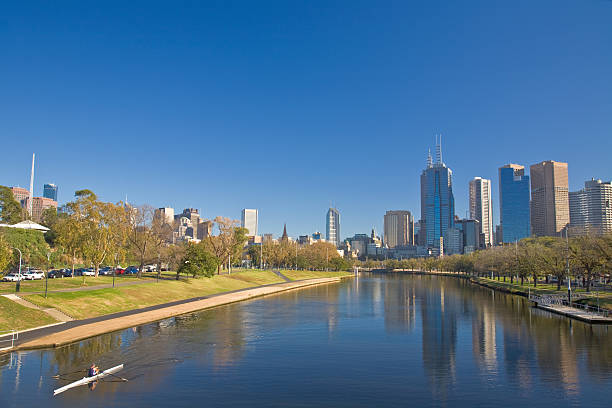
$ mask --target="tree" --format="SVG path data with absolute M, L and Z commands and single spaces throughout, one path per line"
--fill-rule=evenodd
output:
M 76 200 L 67 204 L 66 209 L 70 220 L 65 226 L 70 228 L 59 228 L 66 236 L 60 235 L 60 242 L 69 247 L 73 257 L 73 267 L 76 254 L 79 254 L 95 268 L 95 276 L 98 276 L 99 268 L 106 258 L 119 251 L 120 247 L 124 241 L 124 235 L 125 226 L 122 222 L 124 218 L 121 213 L 125 210 L 119 205 L 99 201 L 94 193 L 89 190 L 80 190 L 75 192 Z
M 536 256 L 543 271 L 557 278 L 557 290 L 560 290 L 563 279 L 566 274 L 566 267 L 568 252 L 567 254 L 566 245 L 562 239 L 551 237 L 541 237 L 536 240 L 537 249 L 533 254 Z
M 64 251 L 70 257 L 72 266 L 72 271 L 74 271 L 75 264 L 78 256 L 80 256 L 82 248 L 82 242 L 84 238 L 78 222 L 77 218 L 73 216 L 69 216 L 59 220 L 55 227 L 57 235 L 56 242 Z
M 0 186 L 0 222 L 7 224 L 14 224 L 19 222 L 23 220 L 23 210 L 20 204 L 14 197 L 13 193 L 11 189 L 5 186 Z
M 41 267 L 47 264 L 47 254 L 50 248 L 44 239 L 43 233 L 39 231 L 14 228 L 2 228 L 0 233 L 3 237 L 4 242 L 9 246 L 21 250 L 23 264 L 35 267 Z M 17 251 L 13 251 L 12 262 L 8 265 L 12 267 L 17 264 L 19 255 Z
M 13 257 L 12 249 L 8 243 L 4 238 L 2 234 L 0 234 L 0 272 L 4 271 L 10 264 Z
M 237 235 L 236 230 L 238 224 L 238 220 L 233 220 L 226 217 L 217 216 L 214 220 L 214 224 L 216 224 L 219 230 L 219 234 L 216 236 L 212 236 L 207 238 L 203 241 L 207 250 L 211 253 L 216 256 L 219 262 L 218 267 L 218 274 L 221 270 L 221 266 L 226 263 L 238 244 L 238 239 L 240 239 L 240 234 Z
M 177 270 L 177 277 L 180 273 L 191 275 L 192 277 L 201 276 L 212 277 L 218 266 L 218 258 L 207 250 L 202 242 L 197 244 L 188 244 L 185 255 L 181 260 L 181 264 Z
M 50 229 L 45 234 L 45 239 L 49 245 L 54 246 L 58 237 L 57 226 L 61 219 L 66 218 L 68 215 L 64 212 L 58 213 L 57 208 L 51 207 L 44 210 L 41 216 L 41 225 L 45 226 Z
M 142 273 L 146 261 L 153 257 L 153 253 L 159 243 L 160 240 L 153 229 L 154 215 L 154 209 L 148 205 L 144 205 L 137 207 L 132 207 L 126 205 L 123 210 L 122 214 L 124 217 L 123 225 L 127 227 L 125 234 L 129 248 L 139 263 L 138 274 L 138 278 L 142 277 Z
M 597 242 L 602 239 L 587 235 L 572 238 L 570 246 L 570 251 L 573 261 L 580 272 L 586 284 L 586 291 L 590 293 L 590 288 L 593 279 L 603 268 L 606 262 L 599 248 L 601 248 L 602 244 Z

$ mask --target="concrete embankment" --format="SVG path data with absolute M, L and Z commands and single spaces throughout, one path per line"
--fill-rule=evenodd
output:
M 317 285 L 341 282 L 341 278 L 319 278 L 300 281 L 296 281 L 263 286 L 209 297 L 200 300 L 190 301 L 176 305 L 165 307 L 121 317 L 107 319 L 74 327 L 25 342 L 16 346 L 13 350 L 44 348 L 56 347 L 83 340 L 95 336 L 161 320 L 188 313 L 264 296 Z

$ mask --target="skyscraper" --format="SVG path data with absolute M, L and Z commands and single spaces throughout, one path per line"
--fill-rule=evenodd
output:
M 326 220 L 326 241 L 332 243 L 338 247 L 340 246 L 340 215 L 339 211 L 335 208 L 330 207 L 327 213 Z
M 44 184 L 43 191 L 43 196 L 44 198 L 48 198 L 54 201 L 57 201 L 57 197 L 58 187 L 54 184 Z
M 493 219 L 492 208 L 491 185 L 491 181 L 480 177 L 476 177 L 469 182 L 469 198 L 470 218 L 479 221 L 481 232 L 484 237 L 484 246 L 493 246 Z
M 421 216 L 422 228 L 425 228 L 425 245 L 430 248 L 440 248 L 440 241 L 444 236 L 447 229 L 453 227 L 455 211 L 454 204 L 454 198 L 452 188 L 452 171 L 443 162 L 442 157 L 441 140 L 436 144 L 436 160 L 433 164 L 431 154 L 428 155 L 427 166 L 423 171 L 421 175 Z
M 158 216 L 162 217 L 163 221 L 167 224 L 172 226 L 174 222 L 175 214 L 174 208 L 170 207 L 161 207 L 163 208 L 158 208 L 156 211 L 156 216 Z
M 499 189 L 500 211 L 501 237 L 497 237 L 497 242 L 509 243 L 517 241 L 531 236 L 530 209 L 530 184 L 529 176 L 525 176 L 524 166 L 516 164 L 508 164 L 499 168 Z
M 531 186 L 531 220 L 532 232 L 537 236 L 555 236 L 560 235 L 570 222 L 569 209 L 568 186 L 568 163 L 552 161 L 545 161 L 530 166 Z
M 399 246 L 409 246 L 414 245 L 414 224 L 412 215 L 410 211 L 399 210 L 397 211 L 387 211 L 384 217 L 384 241 L 390 249 Z
M 612 182 L 603 182 L 600 180 L 593 179 L 585 182 L 584 189 L 574 192 L 569 192 L 570 225 L 572 229 L 572 233 L 584 234 L 588 233 L 599 234 L 605 234 L 612 233 Z
M 248 229 L 247 236 L 256 236 L 258 231 L 258 209 L 243 209 L 241 219 L 241 227 Z

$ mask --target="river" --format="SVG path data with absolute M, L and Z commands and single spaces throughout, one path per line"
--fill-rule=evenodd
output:
M 525 299 L 493 291 L 457 278 L 398 274 L 361 274 L 358 278 L 229 305 L 97 337 L 65 347 L 0 355 L 0 407 L 69 406 L 106 407 L 163 407 L 186 406 L 226 407 L 312 407 L 447 406 L 452 407 L 505 406 L 612 406 L 612 328 L 589 325 L 529 307 Z M 52 378 L 53 374 L 73 372 L 87 367 L 93 361 L 104 369 L 125 362 L 125 369 L 117 374 L 130 380 L 126 383 L 114 381 L 99 382 L 94 389 L 79 387 L 53 398 L 52 390 L 67 383 Z M 82 377 L 79 373 L 67 375 L 70 380 Z

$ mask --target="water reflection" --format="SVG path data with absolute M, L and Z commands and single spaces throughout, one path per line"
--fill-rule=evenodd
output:
M 208 405 L 287 405 L 294 399 L 303 405 L 340 406 L 405 405 L 407 394 L 416 405 L 490 405 L 513 406 L 520 401 L 538 404 L 579 402 L 588 395 L 591 406 L 609 402 L 612 367 L 612 339 L 607 326 L 591 326 L 531 308 L 524 299 L 491 291 L 460 279 L 422 276 L 361 274 L 359 278 L 335 285 L 326 285 L 204 311 L 97 337 L 57 349 L 0 356 L 0 406 L 34 405 L 42 401 L 51 406 L 88 404 L 94 406 L 168 406 L 178 402 L 199 403 L 205 394 Z M 95 389 L 82 388 L 70 391 L 60 398 L 49 399 L 50 391 L 61 384 L 50 376 L 60 373 L 77 378 L 93 361 L 103 369 L 124 361 L 126 367 L 121 375 L 130 379 L 129 383 L 106 381 L 98 383 Z M 514 398 L 504 402 L 495 397 L 501 392 Z M 337 395 L 337 388 L 345 390 L 347 397 Z

